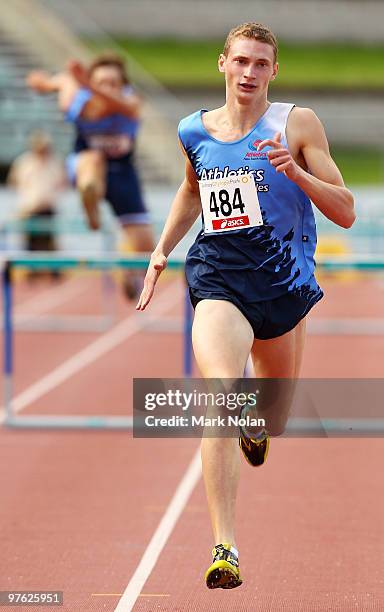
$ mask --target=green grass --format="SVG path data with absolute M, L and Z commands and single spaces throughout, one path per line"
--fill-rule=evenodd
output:
M 307 47 L 282 45 L 280 56 L 280 72 L 278 76 L 280 86 L 289 87 L 317 88 L 322 89 L 332 88 L 337 89 L 357 89 L 364 92 L 366 90 L 384 88 L 384 73 L 381 67 L 384 60 L 384 47 L 364 47 L 341 45 L 308 45 Z
M 320 89 L 333 88 L 338 89 L 353 88 L 361 91 L 384 88 L 384 46 L 365 46 L 334 44 L 287 44 L 281 43 L 279 55 L 280 72 L 274 86 L 282 88 L 315 88 Z M 116 40 L 135 60 L 167 86 L 172 87 L 219 87 L 223 82 L 223 76 L 217 70 L 217 58 L 222 48 L 223 41 L 200 41 L 160 39 L 124 39 Z M 88 45 L 95 50 L 103 49 L 106 45 L 100 40 L 87 40 Z
M 341 172 L 347 186 L 352 185 L 378 185 L 384 183 L 384 150 L 367 149 L 363 148 L 349 148 L 331 147 L 331 153 Z

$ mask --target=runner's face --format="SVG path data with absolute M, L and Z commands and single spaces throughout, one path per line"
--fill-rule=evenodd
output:
M 227 57 L 222 54 L 219 59 L 219 70 L 225 73 L 226 83 L 228 92 L 233 93 L 240 102 L 247 103 L 262 95 L 266 95 L 268 88 L 269 82 L 275 78 L 278 68 L 278 64 L 274 62 L 274 51 L 272 46 L 268 44 L 257 40 L 241 37 L 233 39 Z
M 120 71 L 116 66 L 99 66 L 92 72 L 90 80 L 92 85 L 98 87 L 106 92 L 113 93 L 117 94 L 120 93 L 123 87 L 123 83 Z

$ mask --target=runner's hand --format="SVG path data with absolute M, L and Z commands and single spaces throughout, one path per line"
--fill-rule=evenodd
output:
M 67 64 L 67 70 L 71 75 L 78 83 L 80 85 L 84 87 L 89 87 L 89 75 L 87 70 L 82 63 L 76 60 L 70 60 Z
M 276 133 L 273 140 L 269 139 L 262 141 L 258 146 L 257 150 L 259 151 L 267 146 L 273 147 L 274 148 L 267 153 L 270 164 L 276 169 L 274 170 L 279 173 L 283 172 L 290 180 L 295 181 L 300 171 L 299 167 L 293 159 L 288 149 L 281 144 L 281 133 Z
M 47 72 L 40 70 L 33 70 L 28 74 L 26 78 L 26 82 L 27 86 L 34 90 L 38 92 L 42 91 L 43 88 L 49 76 Z
M 144 281 L 144 287 L 140 296 L 136 309 L 142 311 L 146 308 L 152 297 L 156 283 L 161 273 L 166 267 L 167 263 L 167 259 L 164 255 L 160 254 L 152 254 Z

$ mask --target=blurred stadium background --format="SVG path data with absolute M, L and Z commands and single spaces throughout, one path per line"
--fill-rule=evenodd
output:
M 383 24 L 384 6 L 380 1 L 329 0 L 272 0 L 268 2 L 244 0 L 234 3 L 227 0 L 214 0 L 210 2 L 182 0 L 108 0 L 13 0 L 3 6 L 0 18 L 0 83 L 0 167 L 3 180 L 12 160 L 24 150 L 28 133 L 37 128 L 44 128 L 52 134 L 57 149 L 63 156 L 71 150 L 72 127 L 66 124 L 56 107 L 54 96 L 39 96 L 25 88 L 25 75 L 32 68 L 43 66 L 53 71 L 62 69 L 69 57 L 75 57 L 87 61 L 100 49 L 116 49 L 127 58 L 129 71 L 137 87 L 146 97 L 146 113 L 138 149 L 138 160 L 149 204 L 159 231 L 176 186 L 182 175 L 183 163 L 176 142 L 176 128 L 180 118 L 200 107 L 212 108 L 223 101 L 222 75 L 215 71 L 216 60 L 226 33 L 235 24 L 249 20 L 256 20 L 268 24 L 280 40 L 280 74 L 271 92 L 271 99 L 290 101 L 313 108 L 324 123 L 334 156 L 348 184 L 356 194 L 358 219 L 348 234 L 317 215 L 320 235 L 333 236 L 347 249 L 359 252 L 382 250 L 383 244 L 384 125 L 383 116 L 384 76 L 382 65 L 384 58 Z M 69 191 L 60 201 L 61 215 L 81 215 L 76 195 Z M 0 192 L 0 214 L 2 221 L 11 214 L 14 204 L 14 195 L 3 187 Z M 6 246 L 17 246 L 18 237 L 7 236 Z M 72 248 L 73 243 L 62 235 L 61 242 L 64 249 Z M 89 236 L 89 246 L 97 246 L 97 237 Z

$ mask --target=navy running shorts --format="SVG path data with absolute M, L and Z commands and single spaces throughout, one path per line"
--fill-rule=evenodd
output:
M 135 224 L 150 224 L 150 217 L 143 199 L 139 178 L 134 164 L 130 161 L 107 160 L 106 192 L 105 199 L 109 202 L 115 214 L 122 225 Z M 67 173 L 72 185 L 76 184 L 77 165 L 80 153 L 73 152 L 67 157 L 66 162 Z
M 239 309 L 251 325 L 256 339 L 266 340 L 278 337 L 290 331 L 307 315 L 310 310 L 324 295 L 313 276 L 307 283 L 279 297 L 269 300 L 247 303 L 243 302 L 235 295 L 229 291 L 223 292 L 205 292 L 193 288 L 189 289 L 190 297 L 193 308 L 203 299 L 224 300 L 231 302 Z

